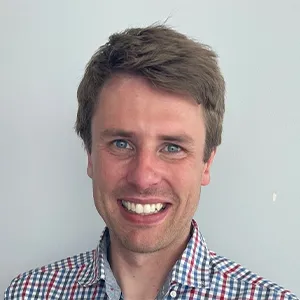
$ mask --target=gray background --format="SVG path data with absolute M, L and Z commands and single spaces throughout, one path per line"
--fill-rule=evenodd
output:
M 240 1 L 194 1 L 154 0 L 99 1 L 0 1 L 0 133 L 1 137 L 0 158 L 0 237 L 0 292 L 2 293 L 12 278 L 21 272 L 95 247 L 104 224 L 94 209 L 90 179 L 86 175 L 86 156 L 73 128 L 77 108 L 76 89 L 88 60 L 98 46 L 105 42 L 110 34 L 130 26 L 146 25 L 169 18 L 168 24 L 188 35 L 212 46 L 219 53 L 221 66 L 227 82 L 227 105 L 223 143 L 219 150 L 212 172 L 212 182 L 203 191 L 196 218 L 211 249 L 240 263 L 263 276 L 282 285 L 300 295 L 300 217 L 299 173 L 300 161 L 300 106 L 299 97 L 300 75 L 300 1 Z M 273 193 L 277 195 L 274 202 Z

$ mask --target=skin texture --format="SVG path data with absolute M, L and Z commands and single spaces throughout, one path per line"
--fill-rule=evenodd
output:
M 210 167 L 216 151 L 213 151 L 208 162 L 204 164 L 203 159 L 205 140 L 205 128 L 202 107 L 189 97 L 166 92 L 154 88 L 145 79 L 134 76 L 120 74 L 112 77 L 104 86 L 99 94 L 99 102 L 92 121 L 92 150 L 88 157 L 87 172 L 93 183 L 93 194 L 96 207 L 109 229 L 111 240 L 111 256 L 115 258 L 112 268 L 122 288 L 122 273 L 119 265 L 123 260 L 123 268 L 142 265 L 145 270 L 148 262 L 151 267 L 147 272 L 149 281 L 150 271 L 162 274 L 161 279 L 156 274 L 158 290 L 164 278 L 184 249 L 189 239 L 191 222 L 199 201 L 201 186 L 207 185 L 210 180 Z M 142 217 L 130 221 L 124 216 L 120 202 L 123 198 L 138 203 L 163 203 L 167 204 L 163 217 L 153 221 Z M 152 263 L 162 261 L 165 263 Z

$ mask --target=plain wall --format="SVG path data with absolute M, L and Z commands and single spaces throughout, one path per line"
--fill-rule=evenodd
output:
M 300 104 L 299 97 L 300 75 L 300 1 L 258 1 L 198 1 L 151 0 L 103 1 L 0 1 L 0 144 L 0 237 L 0 294 L 17 274 L 95 247 L 104 225 L 94 207 L 90 180 L 86 174 L 86 157 L 82 145 L 73 130 L 77 109 L 76 90 L 87 62 L 96 49 L 105 42 L 111 33 L 133 26 L 142 26 L 165 20 L 176 29 L 213 47 L 219 55 L 221 67 L 227 83 L 227 94 L 223 141 L 213 167 L 211 184 L 203 189 L 199 208 L 195 217 L 211 249 L 282 285 L 300 296 L 300 197 L 299 193 L 300 141 Z M 274 202 L 273 193 L 277 195 Z

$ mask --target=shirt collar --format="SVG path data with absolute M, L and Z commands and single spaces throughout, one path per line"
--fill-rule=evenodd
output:
M 210 254 L 203 236 L 200 232 L 197 224 L 194 219 L 192 222 L 192 235 L 188 243 L 186 248 L 181 257 L 176 263 L 173 268 L 172 272 L 171 283 L 177 283 L 191 287 L 201 288 L 205 288 L 209 286 L 210 282 L 210 274 L 211 270 L 210 267 Z
M 91 286 L 97 283 L 101 280 L 105 280 L 105 273 L 104 260 L 107 259 L 107 251 L 109 243 L 109 234 L 107 226 L 103 231 L 100 237 L 100 240 L 96 249 L 92 251 L 92 258 L 91 262 L 84 266 L 83 270 L 82 271 L 78 277 L 78 283 L 84 287 Z
M 171 284 L 176 283 L 192 287 L 203 288 L 208 287 L 210 282 L 210 254 L 204 239 L 198 228 L 198 225 L 194 219 L 192 222 L 192 235 L 181 257 L 174 266 L 171 272 Z M 78 277 L 78 283 L 83 286 L 90 286 L 95 284 L 101 280 L 105 280 L 105 269 L 104 262 L 107 258 L 107 251 L 109 243 L 109 233 L 107 228 L 105 228 L 101 236 L 100 241 L 97 247 L 93 252 L 93 256 L 92 260 L 89 264 L 85 265 L 81 273 Z

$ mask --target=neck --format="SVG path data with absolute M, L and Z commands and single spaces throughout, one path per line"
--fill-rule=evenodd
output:
M 121 246 L 118 240 L 111 235 L 111 245 L 109 253 L 109 260 L 112 271 L 126 299 L 155 299 L 158 293 L 176 262 L 182 254 L 187 244 L 190 237 L 190 231 L 184 237 L 181 242 L 174 244 L 153 253 L 135 253 Z

